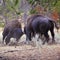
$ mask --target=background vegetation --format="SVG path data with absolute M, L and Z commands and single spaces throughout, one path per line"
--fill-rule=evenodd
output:
M 59 23 L 60 21 L 60 0 L 0 0 L 0 23 L 1 21 L 0 25 L 1 27 L 2 22 L 8 23 L 7 22 L 7 21 L 15 19 L 18 19 L 21 15 L 23 18 L 23 19 L 28 17 L 28 15 L 33 14 L 41 14 L 46 15 L 50 17 L 53 15 L 53 17 L 56 21 L 57 20 L 59 19 Z M 56 18 L 55 19 L 55 17 L 56 17 Z M 25 22 L 25 21 L 24 20 L 24 22 Z

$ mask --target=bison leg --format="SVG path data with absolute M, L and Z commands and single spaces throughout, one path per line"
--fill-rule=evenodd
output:
M 6 35 L 3 35 L 3 42 L 1 43 L 4 43 L 4 38 L 5 40 Z
M 5 40 L 6 46 L 10 41 L 10 39 L 12 35 L 13 34 L 9 33 L 6 38 Z
M 47 40 L 47 44 L 49 41 L 49 37 L 48 32 L 44 34 L 45 38 L 46 38 L 43 42 L 44 45 Z
M 39 34 L 37 41 L 40 41 L 38 40 L 42 38 L 42 34 Z
M 26 40 L 32 41 L 31 40 L 31 33 L 29 33 Z
M 54 38 L 55 34 L 54 33 L 54 29 L 50 29 L 50 30 L 52 37 L 52 43 L 55 43 L 55 39 Z
M 18 44 L 19 38 L 16 38 L 15 47 L 15 49 Z
M 45 37 L 44 36 L 41 32 L 38 37 L 37 41 L 39 41 L 39 39 L 44 40 Z
M 28 44 L 31 40 L 31 33 L 28 33 L 26 36 L 26 43 Z
M 8 34 L 8 32 L 9 31 L 5 30 L 3 32 L 3 42 L 4 44 L 4 40 Z

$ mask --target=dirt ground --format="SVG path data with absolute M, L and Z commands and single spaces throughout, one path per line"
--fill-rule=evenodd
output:
M 0 44 L 0 60 L 60 60 L 60 44 L 44 45 L 38 46 L 29 45 L 21 43 L 20 45 L 15 47 L 16 46 L 2 46 L 4 45 Z M 59 43 L 60 39 L 60 31 L 58 34 L 56 33 L 55 32 L 56 36 L 55 34 L 56 39 L 56 41 L 57 39 Z M 3 39 L 1 38 L 0 38 L 1 41 Z M 21 37 L 24 39 L 26 38 Z M 1 37 L 3 36 L 1 35 L 0 35 Z M 1 32 L 0 34 L 2 34 Z M 22 40 L 22 39 L 21 38 L 21 40 Z
M 60 45 L 56 44 L 58 45 L 49 45 L 45 46 L 45 45 L 41 47 L 32 47 L 31 45 L 17 46 L 16 48 L 13 46 L 6 46 L 0 47 L 0 60 L 60 60 Z

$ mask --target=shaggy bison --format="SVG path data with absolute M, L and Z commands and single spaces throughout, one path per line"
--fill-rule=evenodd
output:
M 56 41 L 54 39 L 54 34 L 55 36 L 54 31 L 54 24 L 55 26 L 58 30 L 58 27 L 56 23 L 56 22 L 51 19 L 50 18 L 39 15 L 36 15 L 34 16 L 28 20 L 28 24 L 26 25 L 24 29 L 26 36 L 26 40 L 27 40 L 31 41 L 31 37 L 37 35 L 35 34 L 39 34 L 44 35 L 46 39 L 43 43 L 44 45 L 46 41 L 48 42 L 49 41 L 49 37 L 48 32 L 49 30 L 51 32 L 52 40 L 52 42 Z
M 23 34 L 22 29 L 20 28 L 15 28 L 11 31 L 10 31 L 6 37 L 5 41 L 7 45 L 9 43 L 11 38 L 16 38 L 17 43 L 18 42 L 20 38 Z
M 21 31 L 21 24 L 19 20 L 12 20 L 14 21 L 10 21 L 6 24 L 5 25 L 3 32 L 3 41 L 4 43 L 4 39 L 10 34 L 14 31 L 16 31 L 13 29 L 18 28 L 20 28 Z M 17 30 L 18 32 L 18 29 Z

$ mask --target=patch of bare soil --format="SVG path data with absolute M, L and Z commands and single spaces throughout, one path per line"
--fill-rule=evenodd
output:
M 0 60 L 60 60 L 60 45 L 45 45 L 41 47 L 43 48 L 39 47 L 33 47 L 30 45 L 25 45 L 23 46 L 17 46 L 16 48 L 13 46 L 6 46 L 0 47 Z

